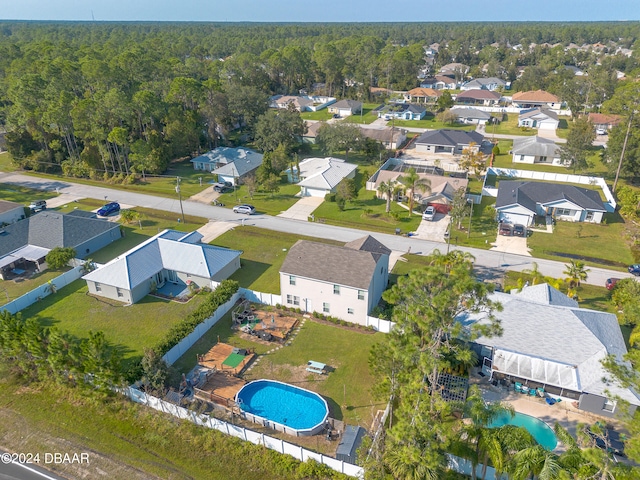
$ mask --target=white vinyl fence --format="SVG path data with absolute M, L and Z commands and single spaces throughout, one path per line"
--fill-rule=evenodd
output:
M 46 283 L 30 291 L 8 303 L 0 307 L 0 311 L 6 310 L 14 314 L 26 308 L 40 300 L 50 295 L 54 292 L 66 286 L 72 282 L 80 278 L 84 274 L 82 265 L 79 265 L 66 272 Z
M 133 401 L 192 422 L 197 425 L 216 430 L 221 432 L 265 447 L 283 454 L 288 454 L 303 462 L 312 459 L 327 466 L 336 471 L 355 477 L 362 478 L 364 474 L 364 468 L 318 453 L 307 450 L 300 446 L 260 433 L 202 414 L 197 413 L 149 395 L 130 386 L 124 393 Z

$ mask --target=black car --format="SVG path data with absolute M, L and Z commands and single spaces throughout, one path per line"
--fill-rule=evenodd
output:
M 629 273 L 636 276 L 640 276 L 640 264 L 632 264 L 634 265 L 630 265 L 628 268 Z
M 513 235 L 515 236 L 526 237 L 527 235 L 527 230 L 525 226 L 524 225 L 516 224 L 513 228 Z

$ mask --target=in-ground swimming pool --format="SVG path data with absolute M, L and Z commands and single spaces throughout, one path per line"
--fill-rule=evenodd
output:
M 523 427 L 533 436 L 536 441 L 546 449 L 551 451 L 555 449 L 557 445 L 557 439 L 555 434 L 551 428 L 544 422 L 534 417 L 516 412 L 514 417 L 507 413 L 499 416 L 488 426 L 491 427 L 500 427 L 508 424 Z
M 302 388 L 276 381 L 268 380 L 257 380 L 244 385 L 236 396 L 236 401 L 240 407 L 250 419 L 256 422 L 265 424 L 273 428 L 297 435 L 313 435 L 323 429 L 329 412 L 327 402 L 318 394 Z

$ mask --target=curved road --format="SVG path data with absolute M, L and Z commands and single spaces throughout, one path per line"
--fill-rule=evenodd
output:
M 437 249 L 445 252 L 448 246 L 443 243 L 387 234 L 296 220 L 260 214 L 250 216 L 235 214 L 229 209 L 186 200 L 182 202 L 185 214 L 203 217 L 215 221 L 227 221 L 264 228 L 272 230 L 346 242 L 354 240 L 368 233 L 393 250 L 426 255 Z M 11 184 L 39 190 L 52 191 L 95 199 L 112 201 L 176 213 L 176 220 L 180 215 L 180 205 L 177 199 L 149 195 L 140 193 L 72 183 L 65 180 L 55 180 L 14 173 L 0 173 L 0 183 Z M 505 270 L 519 271 L 532 268 L 532 262 L 537 263 L 539 269 L 543 274 L 556 278 L 564 278 L 565 263 L 512 254 L 474 248 L 458 247 L 450 246 L 471 253 L 475 258 L 475 264 L 480 277 L 488 280 L 500 278 Z M 587 283 L 603 287 L 608 277 L 626 278 L 631 274 L 591 266 Z

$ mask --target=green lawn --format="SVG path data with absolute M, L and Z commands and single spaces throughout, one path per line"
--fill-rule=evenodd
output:
M 137 360 L 143 355 L 143 348 L 155 345 L 172 326 L 194 310 L 205 297 L 199 294 L 185 304 L 147 296 L 134 305 L 127 305 L 100 297 L 89 296 L 85 280 L 78 280 L 22 311 L 23 318 L 35 317 L 45 326 L 54 326 L 79 337 L 85 337 L 89 331 L 103 331 L 108 341 L 121 348 L 124 357 L 128 362 Z
M 556 135 L 561 138 L 566 139 L 568 138 L 569 130 L 570 132 L 570 127 L 572 124 L 570 121 L 571 117 L 559 117 L 559 124 L 557 129 L 556 130 Z
M 314 112 L 304 112 L 300 114 L 301 118 L 305 120 L 312 120 L 325 121 L 332 118 L 332 114 L 328 111 L 327 107 L 322 109 Z
M 11 172 L 17 170 L 17 168 L 13 162 L 12 156 L 7 152 L 0 152 L 0 171 L 5 172 Z
M 28 206 L 32 200 L 46 200 L 57 196 L 55 192 L 47 192 L 14 185 L 0 183 L 0 199 L 22 204 Z M 0 156 L 1 159 L 4 156 Z
M 237 249 L 243 251 L 241 258 L 241 268 L 233 274 L 230 278 L 239 282 L 240 286 L 262 292 L 280 294 L 279 275 L 279 270 L 291 246 L 299 240 L 304 239 L 313 241 L 338 245 L 343 245 L 343 243 L 329 240 L 306 237 L 249 226 L 232 229 L 218 237 L 211 243 L 222 247 Z
M 369 428 L 376 412 L 385 408 L 384 402 L 376 402 L 371 397 L 370 389 L 374 380 L 369 370 L 368 359 L 371 347 L 381 339 L 384 333 L 366 333 L 321 323 L 308 319 L 291 344 L 265 356 L 260 362 L 245 378 L 249 380 L 265 378 L 286 382 L 291 381 L 294 369 L 298 369 L 310 360 L 321 362 L 335 369 L 325 376 L 305 372 L 304 381 L 297 381 L 296 385 L 319 393 L 326 398 L 331 409 L 332 417 Z
M 218 201 L 224 204 L 227 208 L 231 208 L 235 205 L 244 203 L 248 203 L 256 207 L 256 213 L 265 213 L 271 215 L 277 215 L 289 208 L 300 199 L 294 196 L 300 192 L 300 187 L 296 185 L 283 182 L 280 186 L 278 193 L 255 192 L 252 198 L 249 194 L 246 186 L 242 185 L 237 188 L 235 192 L 231 192 L 220 195 Z
M 450 129 L 468 131 L 473 131 L 476 127 L 475 125 L 449 124 L 438 121 L 435 116 L 428 114 L 421 120 L 395 120 L 395 126 L 400 127 L 408 127 L 434 129 Z M 391 125 L 391 121 L 389 121 L 387 125 Z
M 486 128 L 486 136 L 489 137 L 492 133 L 499 134 L 529 136 L 537 135 L 537 129 L 518 127 L 518 119 L 519 115 L 516 113 L 510 113 L 508 114 L 504 114 L 503 120 L 498 124 L 488 125 Z
M 494 207 L 495 203 L 495 199 L 491 197 L 483 197 L 480 205 L 474 205 L 470 236 L 468 235 L 469 221 L 468 214 L 461 222 L 461 227 L 459 230 L 456 224 L 452 224 L 451 230 L 450 241 L 451 249 L 459 245 L 487 249 L 491 248 L 491 243 L 495 242 L 497 235 L 497 224 Z
M 374 122 L 377 118 L 377 113 L 373 110 L 377 108 L 382 104 L 370 103 L 364 103 L 363 108 L 362 115 L 358 114 L 350 116 L 343 120 L 343 121 L 347 123 L 360 124 L 370 124 Z
M 48 269 L 41 273 L 37 273 L 31 277 L 27 278 L 22 278 L 18 281 L 12 280 L 0 280 L 0 306 L 21 296 L 39 286 L 60 275 L 64 272 L 70 270 L 70 268 L 63 268 L 65 269 L 54 270 Z
M 590 265 L 616 269 L 624 271 L 627 264 L 633 263 L 633 258 L 629 248 L 624 240 L 626 236 L 626 227 L 623 219 L 617 214 L 605 214 L 606 224 L 596 224 L 567 222 L 557 221 L 553 234 L 535 233 L 528 239 L 528 245 L 532 250 L 532 254 L 536 257 L 569 262 L 569 258 L 557 257 L 553 252 L 572 254 L 578 253 L 585 257 L 591 257 L 606 260 L 615 263 L 611 265 L 596 264 L 587 260 L 586 263 Z

